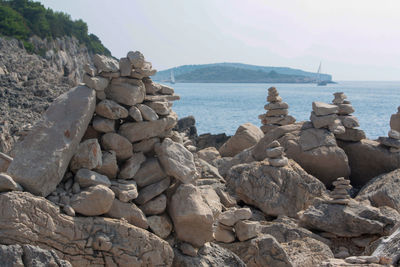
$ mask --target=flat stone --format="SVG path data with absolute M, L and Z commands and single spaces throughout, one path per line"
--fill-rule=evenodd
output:
M 379 144 L 380 142 L 381 144 L 389 147 L 400 148 L 400 140 L 395 139 L 387 137 L 379 137 L 378 140 Z
M 161 89 L 161 85 L 152 81 L 152 80 L 148 78 L 144 78 L 143 81 L 145 85 L 146 90 L 146 94 L 154 95 L 158 93 Z
M 165 102 L 157 101 L 155 102 L 145 102 L 145 104 L 149 106 L 151 108 L 159 115 L 164 115 L 164 116 L 169 114 L 171 110 L 172 104 L 171 102 Z
M 251 218 L 252 214 L 251 210 L 248 208 L 241 208 L 237 209 L 233 208 L 225 211 L 221 213 L 218 219 L 219 223 L 221 223 L 224 225 L 228 226 L 232 226 L 237 222 L 241 220 L 246 220 Z
M 192 153 L 187 150 L 184 146 L 178 143 L 174 142 L 169 138 L 165 138 L 163 142 L 155 147 L 155 151 L 164 170 L 165 170 L 166 174 L 174 177 L 184 183 L 191 183 L 199 177 L 194 161 Z
M 93 120 L 93 127 L 96 131 L 104 133 L 113 132 L 115 131 L 115 120 L 113 120 L 105 118 L 98 116 L 96 116 Z
M 134 203 L 126 203 L 122 202 L 117 199 L 114 199 L 111 207 L 107 213 L 106 212 L 106 216 L 113 218 L 120 219 L 126 219 L 127 222 L 138 227 L 145 229 L 147 229 L 149 225 L 145 215 L 144 214 Z
M 132 148 L 133 150 L 132 145 L 129 141 L 129 140 L 122 136 L 118 134 L 114 133 L 107 133 L 102 136 L 101 141 L 102 147 L 107 150 L 111 150 L 115 151 L 117 159 L 124 160 L 129 158 L 133 155 Z
M 129 116 L 131 116 L 136 122 L 140 122 L 144 120 L 143 119 L 142 115 L 140 111 L 136 106 L 132 106 L 129 110 Z
M 112 206 L 113 202 L 115 196 L 112 190 L 107 187 L 103 185 L 95 185 L 97 186 L 92 186 L 86 189 L 75 195 L 71 199 L 71 206 L 76 212 L 86 216 L 96 216 L 104 214 L 108 212 Z
M 312 108 L 316 116 L 322 116 L 334 114 L 337 114 L 339 110 L 338 106 L 321 102 L 313 102 L 312 104 Z
M 164 95 L 173 95 L 174 93 L 174 89 L 172 87 L 165 85 L 161 84 L 161 88 L 160 93 Z
M 232 227 L 227 227 L 220 224 L 219 223 L 215 229 L 214 234 L 214 236 L 216 241 L 226 243 L 231 243 L 235 241 L 235 235 Z
M 396 114 L 391 115 L 390 122 L 390 128 L 393 130 L 400 132 L 400 113 L 396 113 Z
M 398 140 L 400 140 L 400 132 L 399 132 L 395 130 L 391 130 L 388 132 L 388 136 L 391 138 Z
M 268 152 L 268 149 L 277 148 L 281 146 L 279 142 L 280 141 L 275 140 L 273 141 L 266 146 Z
M 280 158 L 272 158 L 268 159 L 268 163 L 269 162 L 271 166 L 276 167 L 283 167 L 288 165 L 288 158 L 284 157 Z
M 273 103 L 278 102 L 282 102 L 282 98 L 279 96 L 272 95 L 267 97 L 267 101 Z
M 131 61 L 128 58 L 124 57 L 126 58 L 121 58 L 119 61 L 119 67 L 121 75 L 122 76 L 130 76 L 132 71 L 132 65 Z
M 114 101 L 113 100 L 105 99 L 100 102 L 96 107 L 96 114 L 109 119 L 115 120 L 123 118 L 126 118 L 128 115 L 128 110 Z
M 137 186 L 135 181 L 129 180 L 130 181 L 122 180 L 127 183 L 123 183 L 121 182 L 123 181 L 119 180 L 117 181 L 113 181 L 112 184 L 111 189 L 114 193 L 116 198 L 118 198 L 121 202 L 125 202 L 125 203 L 137 198 L 138 196 Z
M 10 176 L 5 173 L 0 173 L 0 192 L 13 191 L 22 191 L 22 189 Z
M 180 96 L 178 95 L 146 95 L 145 97 L 145 101 L 153 101 L 151 102 L 160 101 L 165 101 L 163 102 L 172 101 L 180 100 Z
M 103 72 L 99 73 L 100 76 L 108 79 L 113 79 L 117 78 L 121 76 L 120 73 L 119 69 L 118 71 L 114 72 Z
M 15 156 L 7 171 L 10 176 L 26 190 L 38 195 L 47 196 L 56 189 L 56 187 L 62 179 L 71 160 L 76 151 L 93 115 L 95 109 L 96 101 L 95 91 L 85 86 L 78 86 L 57 98 L 46 111 L 41 120 L 24 138 L 15 148 Z
M 257 236 L 259 231 L 260 226 L 259 222 L 253 221 L 240 221 L 235 224 L 235 232 L 238 239 L 242 242 L 248 240 Z
M 265 110 L 269 110 L 284 109 L 288 109 L 289 107 L 289 105 L 285 102 L 276 102 L 274 103 L 269 103 L 266 105 L 264 107 Z
M 335 134 L 336 139 L 347 141 L 357 142 L 363 139 L 366 139 L 366 136 L 364 131 L 356 128 L 352 129 L 347 128 L 345 132 L 342 134 Z
M 110 85 L 106 88 L 105 92 L 107 97 L 117 102 L 125 105 L 132 106 L 138 103 L 142 103 L 145 97 L 145 86 L 141 80 L 132 79 L 123 77 L 125 78 L 117 78 L 112 80 Z
M 328 115 L 318 116 L 313 112 L 312 111 L 310 118 L 311 121 L 314 127 L 318 129 L 322 128 L 327 127 L 335 122 L 336 119 L 338 118 L 336 114 L 332 114 Z
M 271 148 L 267 149 L 267 150 L 266 154 L 268 158 L 280 158 L 284 153 L 284 148 L 282 147 L 274 147 L 276 148 Z
M 285 116 L 288 115 L 288 110 L 286 109 L 276 109 L 274 110 L 268 110 L 266 114 L 267 117 L 281 116 Z
M 0 172 L 6 172 L 6 171 L 11 163 L 13 159 L 13 158 L 1 152 L 0 153 Z
M 143 188 L 139 191 L 139 197 L 135 199 L 135 203 L 139 204 L 137 205 L 142 205 L 146 203 L 162 193 L 163 192 L 169 187 L 170 183 L 170 178 L 168 177 L 156 183 L 147 186 Z
M 119 70 L 119 66 L 118 61 L 110 57 L 105 56 L 103 55 L 95 54 L 93 57 L 93 62 L 99 73 L 104 72 L 116 72 Z
M 141 188 L 149 185 L 160 181 L 167 176 L 166 174 L 162 168 L 157 158 L 149 158 L 143 163 L 142 163 L 140 168 L 133 178 Z
M 147 216 L 153 215 L 157 215 L 162 213 L 166 210 L 167 202 L 167 198 L 165 194 L 162 194 L 144 204 L 139 207 L 144 213 Z
M 144 120 L 151 121 L 155 121 L 159 119 L 159 117 L 155 111 L 151 108 L 148 106 L 144 104 L 138 104 L 137 107 L 139 109 Z
M 354 113 L 355 110 L 354 109 L 352 105 L 350 104 L 338 104 L 337 106 L 339 107 L 338 114 L 341 115 L 347 115 L 353 113 Z
M 293 116 L 289 115 L 288 116 L 280 117 L 264 117 L 266 118 L 262 119 L 262 122 L 265 126 L 265 124 L 269 124 L 286 125 L 293 124 L 296 120 Z
M 99 173 L 83 168 L 79 170 L 78 170 L 74 178 L 77 183 L 79 184 L 81 188 L 84 188 L 96 185 L 103 185 L 107 187 L 110 187 L 111 183 L 107 176 L 99 174 Z
M 134 153 L 133 156 L 126 161 L 121 168 L 118 178 L 123 179 L 132 179 L 135 175 L 139 169 L 142 163 L 145 162 L 146 158 L 142 152 L 138 152 L 140 153 Z
M 101 174 L 105 175 L 110 179 L 115 179 L 119 170 L 117 162 L 116 153 L 113 151 L 103 151 L 102 154 L 102 164 L 99 168 L 95 169 L 95 171 Z
M 158 236 L 163 239 L 167 238 L 170 234 L 173 228 L 172 222 L 168 216 L 164 214 L 165 215 L 157 216 L 158 215 L 148 217 L 147 219 L 149 224 L 150 229 Z
M 140 152 L 147 153 L 154 150 L 155 144 L 160 143 L 160 138 L 156 137 L 154 137 L 152 138 L 146 139 L 139 142 L 133 144 L 133 151 L 136 152 Z
M 98 92 L 103 92 L 107 87 L 109 84 L 109 79 L 103 77 L 95 76 L 97 77 L 92 77 L 88 75 L 84 75 L 83 80 L 83 81 L 86 85 L 88 87 Z

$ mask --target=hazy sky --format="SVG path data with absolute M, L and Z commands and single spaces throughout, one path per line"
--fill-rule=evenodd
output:
M 159 70 L 180 65 L 225 62 L 239 62 L 267 66 L 284 66 L 312 71 L 316 71 L 321 60 L 323 72 L 332 74 L 334 80 L 400 80 L 400 0 L 272 0 L 114 0 L 40 0 L 44 5 L 58 11 L 69 13 L 73 19 L 82 19 L 88 23 L 89 31 L 97 35 L 115 57 L 124 57 L 129 50 L 139 50 Z

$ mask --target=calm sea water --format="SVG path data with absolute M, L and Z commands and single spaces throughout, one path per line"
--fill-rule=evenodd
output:
M 196 119 L 196 124 L 199 134 L 206 133 L 226 133 L 230 135 L 234 134 L 239 125 L 249 122 L 261 127 L 258 115 L 266 112 L 263 107 L 266 103 L 267 89 L 273 85 L 277 88 L 284 101 L 289 104 L 289 114 L 295 117 L 298 121 L 309 120 L 313 100 L 330 103 L 333 99 L 333 93 L 343 91 L 348 97 L 355 109 L 354 115 L 359 119 L 361 129 L 365 131 L 368 138 L 374 139 L 380 136 L 387 136 L 391 114 L 396 113 L 400 102 L 400 82 L 373 82 L 347 81 L 325 86 L 317 86 L 313 84 L 249 84 L 227 83 L 178 83 L 173 85 L 175 92 L 181 96 L 181 101 L 175 101 L 173 109 L 181 118 L 192 114 Z

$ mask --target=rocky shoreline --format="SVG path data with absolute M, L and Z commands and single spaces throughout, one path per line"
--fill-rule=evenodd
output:
M 47 266 L 399 266 L 400 252 L 400 194 L 399 181 L 400 155 L 397 143 L 400 139 L 400 115 L 394 114 L 390 120 L 391 132 L 377 141 L 367 140 L 353 113 L 353 108 L 342 92 L 335 93 L 332 103 L 312 102 L 310 121 L 298 122 L 289 113 L 289 107 L 281 98 L 276 88 L 269 88 L 265 114 L 259 115 L 264 125 L 260 128 L 248 123 L 239 126 L 234 136 L 197 135 L 194 117 L 179 119 L 172 109 L 172 101 L 180 100 L 173 88 L 153 82 L 150 77 L 156 72 L 141 53 L 132 51 L 118 61 L 101 55 L 93 55 L 93 64 L 82 64 L 84 83 L 74 87 L 53 100 L 39 122 L 19 138 L 11 153 L 0 153 L 0 261 L 7 266 L 35 266 L 32 261 Z

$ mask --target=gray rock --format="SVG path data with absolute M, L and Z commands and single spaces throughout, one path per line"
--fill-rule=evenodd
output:
M 238 239 L 242 242 L 248 240 L 257 236 L 259 232 L 260 225 L 258 222 L 252 221 L 240 221 L 235 224 L 235 232 Z
M 129 180 L 118 180 L 116 181 L 112 181 L 112 183 L 111 190 L 115 193 L 115 197 L 119 199 L 120 201 L 125 202 L 125 203 L 137 198 L 138 196 L 137 185 L 135 181 Z
M 142 115 L 140 111 L 137 106 L 133 106 L 132 107 L 131 106 L 129 110 L 129 114 L 136 122 L 140 122 L 144 120 L 143 119 Z
M 117 199 L 114 199 L 111 207 L 107 213 L 106 212 L 106 216 L 108 216 L 112 218 L 120 219 L 124 218 L 129 223 L 138 227 L 145 229 L 147 229 L 149 225 L 146 217 L 142 211 L 133 203 L 124 203 Z
M 162 168 L 157 158 L 149 158 L 143 163 L 142 163 L 140 168 L 133 178 L 137 183 L 140 187 L 144 187 L 162 180 L 162 179 L 166 177 L 166 174 Z
M 114 101 L 107 99 L 105 99 L 100 102 L 96 107 L 96 114 L 97 114 L 106 118 L 114 120 L 115 120 L 128 117 L 128 110 Z
M 371 255 L 372 257 L 376 257 L 380 259 L 381 260 L 380 264 L 388 264 L 392 265 L 398 263 L 399 259 L 400 259 L 400 255 L 398 252 L 400 241 L 400 230 L 399 225 L 393 229 L 389 236 L 383 237 L 375 242 L 373 245 L 374 249 Z M 371 248 L 367 248 L 367 254 Z
M 235 241 L 235 234 L 232 227 L 228 227 L 224 225 L 219 223 L 216 227 L 214 233 L 214 237 L 216 241 L 226 243 L 231 243 Z
M 112 190 L 107 187 L 103 185 L 95 185 L 97 186 L 92 186 L 86 189 L 75 195 L 71 199 L 71 207 L 78 213 L 88 216 L 96 216 L 104 214 L 108 212 L 112 206 L 115 195 Z
M 165 102 L 157 101 L 155 102 L 146 102 L 145 104 L 147 105 L 155 111 L 158 115 L 162 115 L 164 116 L 169 114 L 171 110 L 172 104 L 171 102 Z
M 167 197 L 164 195 L 166 194 L 162 194 L 144 204 L 139 207 L 144 213 L 147 216 L 153 215 L 157 215 L 162 213 L 165 211 L 167 204 Z
M 82 168 L 89 169 L 89 170 L 93 169 L 98 168 L 102 165 L 102 154 L 100 146 L 97 139 L 88 139 L 79 144 L 78 148 L 70 163 L 70 169 L 74 172 Z
M 10 245 L 8 246 L 4 245 L 0 245 L 0 261 L 4 267 L 23 267 L 25 266 L 22 259 L 23 253 L 22 247 L 18 245 Z
M 379 137 L 377 141 L 383 145 L 390 147 L 393 147 L 399 149 L 400 147 L 400 140 L 395 139 L 387 137 Z
M 235 209 L 237 208 L 233 208 L 225 211 L 221 213 L 218 219 L 219 222 L 227 226 L 231 226 L 235 225 L 238 221 L 242 220 L 246 220 L 251 218 L 252 214 L 251 210 L 248 208 L 243 208 Z
M 173 88 L 166 85 L 161 84 L 161 88 L 160 93 L 164 95 L 172 95 L 174 94 L 174 90 Z
M 105 118 L 98 116 L 96 116 L 93 120 L 93 128 L 97 131 L 103 133 L 114 132 L 115 130 L 115 120 L 113 120 Z
M 133 144 L 133 151 L 136 152 L 140 152 L 147 153 L 153 150 L 155 146 L 155 144 L 160 143 L 160 138 L 156 137 L 151 138 L 147 139 L 146 139 L 139 142 Z
M 166 214 L 160 216 L 154 215 L 156 216 L 151 216 L 147 218 L 149 226 L 153 233 L 160 237 L 160 238 L 165 239 L 168 237 L 173 229 L 173 227 L 172 223 L 170 219 Z
M 132 106 L 143 101 L 145 97 L 145 88 L 143 82 L 139 80 L 127 78 L 122 78 L 113 79 L 110 85 L 106 89 L 105 91 L 107 98 L 111 99 L 117 102 L 125 105 Z
M 162 193 L 163 192 L 169 187 L 170 183 L 170 178 L 168 177 L 156 183 L 147 186 L 143 188 L 139 191 L 139 196 L 135 199 L 135 203 L 142 205 L 146 203 Z
M 102 154 L 102 164 L 100 168 L 95 169 L 95 171 L 101 174 L 105 175 L 110 179 L 115 179 L 117 175 L 119 169 L 117 163 L 116 153 L 113 151 L 103 151 Z
M 352 129 L 346 128 L 346 129 L 345 133 L 341 134 L 335 134 L 335 137 L 340 140 L 344 141 L 348 141 L 357 142 L 363 139 L 367 139 L 366 138 L 365 132 L 359 129 Z
M 79 184 L 81 188 L 84 188 L 96 185 L 103 185 L 107 187 L 110 187 L 111 183 L 107 176 L 91 171 L 85 168 L 83 168 L 78 170 L 75 176 L 75 181 Z
M 155 146 L 155 151 L 158 157 L 161 164 L 165 170 L 166 174 L 174 177 L 184 183 L 191 183 L 200 176 L 197 173 L 193 158 L 193 154 L 190 152 L 182 145 L 174 142 L 169 138 L 165 138 L 163 142 L 159 145 Z
M 22 190 L 21 186 L 16 183 L 10 176 L 5 173 L 0 173 L 0 192 L 13 191 L 22 191 Z
M 349 128 L 349 129 L 352 128 L 358 127 L 360 126 L 358 120 L 355 116 L 339 116 L 339 118 L 344 127 Z
M 123 179 L 132 179 L 138 171 L 139 170 L 142 163 L 145 162 L 146 158 L 142 152 L 138 152 L 140 153 L 134 153 L 133 156 L 126 161 L 121 168 L 119 175 L 118 173 L 118 178 Z
M 46 196 L 56 189 L 55 188 L 62 179 L 71 159 L 76 151 L 93 115 L 95 107 L 95 92 L 86 86 L 78 86 L 57 98 L 47 110 L 42 119 L 15 148 L 15 156 L 7 171 L 17 183 L 21 184 L 25 189 L 37 195 Z
M 118 62 L 114 59 L 103 55 L 95 54 L 93 57 L 93 62 L 99 73 L 104 72 L 116 72 L 119 70 L 119 66 Z
M 339 110 L 338 109 L 338 114 L 343 115 L 347 115 L 353 113 L 354 113 L 355 110 L 354 109 L 352 105 L 350 104 L 346 104 L 342 103 L 344 104 L 338 104 Z
M 144 120 L 149 121 L 155 121 L 159 119 L 159 117 L 155 111 L 151 108 L 148 106 L 144 104 L 138 104 L 136 107 L 139 109 Z
M 92 77 L 88 75 L 84 75 L 83 80 L 83 81 L 88 87 L 93 89 L 97 92 L 103 92 L 107 87 L 109 83 L 109 79 L 97 76 L 98 77 Z
M 0 152 L 0 172 L 6 172 L 13 159 L 13 158 L 5 154 Z
M 339 119 L 337 118 L 339 117 L 335 114 L 331 114 L 322 116 L 318 116 L 313 112 L 312 111 L 310 118 L 311 121 L 314 127 L 318 129 L 321 128 L 326 128 L 331 125 L 335 123 L 335 120 Z
M 312 108 L 316 116 L 323 116 L 333 114 L 337 114 L 339 110 L 338 106 L 321 102 L 313 102 L 312 104 Z
M 143 54 L 141 52 L 137 51 L 129 51 L 127 55 L 127 57 L 130 61 L 135 69 L 139 69 L 143 67 L 144 65 L 145 60 Z
M 119 67 L 121 74 L 121 76 L 130 76 L 132 71 L 132 64 L 128 58 L 121 58 L 119 61 Z
M 107 150 L 111 150 L 115 151 L 117 159 L 124 160 L 129 158 L 133 156 L 132 145 L 129 141 L 129 140 L 122 136 L 118 134 L 114 133 L 107 133 L 102 136 L 101 141 L 102 147 Z

